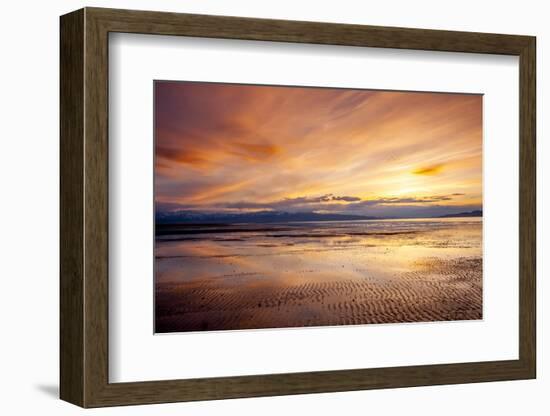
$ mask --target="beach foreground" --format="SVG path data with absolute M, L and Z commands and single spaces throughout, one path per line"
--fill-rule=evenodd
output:
M 198 331 L 346 325 L 411 322 L 473 320 L 482 319 L 482 218 L 446 218 L 442 219 L 385 220 L 272 224 L 188 225 L 157 227 L 155 251 L 155 333 Z

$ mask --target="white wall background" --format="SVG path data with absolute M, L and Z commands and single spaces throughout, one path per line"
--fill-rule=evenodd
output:
M 543 303 L 550 300 L 550 286 L 544 283 L 543 247 L 550 235 L 549 225 L 542 217 L 542 212 L 549 209 L 548 191 L 543 194 L 543 184 L 548 181 L 549 170 L 542 165 L 550 162 L 550 145 L 544 142 L 543 120 L 546 109 L 544 103 L 550 100 L 550 83 L 545 75 L 550 69 L 545 66 L 550 56 L 550 29 L 545 2 L 532 0 L 514 1 L 412 1 L 360 2 L 348 0 L 311 2 L 291 0 L 261 2 L 250 0 L 217 1 L 213 0 L 159 0 L 83 1 L 54 0 L 47 2 L 22 1 L 4 3 L 0 20 L 2 60 L 0 67 L 0 124 L 2 149 L 0 153 L 0 181 L 3 199 L 0 205 L 0 316 L 2 339 L 0 343 L 0 409 L 3 414 L 46 414 L 65 415 L 80 414 L 83 410 L 58 400 L 58 121 L 59 53 L 58 16 L 83 6 L 96 6 L 287 19 L 537 35 L 538 41 L 538 202 L 539 378 L 533 381 L 508 382 L 265 398 L 89 410 L 88 414 L 117 415 L 203 415 L 260 414 L 270 415 L 308 413 L 324 415 L 344 412 L 348 414 L 381 414 L 438 415 L 489 414 L 510 415 L 519 414 L 540 415 L 547 414 L 550 404 L 547 394 L 550 387 L 550 363 L 545 354 L 549 331 L 543 332 L 547 310 Z

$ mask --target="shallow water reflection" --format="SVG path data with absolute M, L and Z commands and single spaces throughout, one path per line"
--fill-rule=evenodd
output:
M 156 332 L 330 325 L 468 319 L 481 319 L 482 235 L 482 222 L 480 218 L 453 218 L 448 219 L 396 220 L 270 224 L 248 224 L 165 227 L 157 237 L 155 249 L 156 293 Z

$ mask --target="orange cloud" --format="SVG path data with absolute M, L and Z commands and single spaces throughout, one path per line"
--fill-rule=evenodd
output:
M 162 149 L 164 150 L 157 151 L 157 155 L 165 159 L 171 160 L 171 161 L 192 166 L 203 167 L 208 164 L 208 160 L 204 155 L 199 152 L 191 150 L 185 151 L 173 151 L 169 149 Z M 168 166 L 166 162 L 160 161 L 159 164 L 163 164 L 164 167 Z M 169 153 L 169 157 L 165 156 Z
M 281 153 L 282 149 L 278 146 L 270 144 L 260 144 L 248 143 L 237 142 L 235 145 L 237 149 L 235 153 L 244 157 L 249 160 L 264 160 L 272 157 L 277 155 Z
M 419 168 L 413 171 L 414 174 L 421 175 L 435 175 L 441 172 L 443 167 L 443 165 L 439 164 L 437 165 L 427 166 Z

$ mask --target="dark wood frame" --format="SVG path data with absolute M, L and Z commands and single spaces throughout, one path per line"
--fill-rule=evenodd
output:
M 535 112 L 536 99 L 535 78 L 535 37 L 522 36 L 382 27 L 139 11 L 87 8 L 61 16 L 61 80 L 60 103 L 61 154 L 60 331 L 60 395 L 62 399 L 83 407 L 91 407 L 340 391 L 507 380 L 529 379 L 536 377 L 535 256 L 536 243 Z M 126 383 L 109 383 L 108 374 L 108 38 L 109 32 L 117 32 L 357 46 L 512 55 L 519 56 L 520 74 L 519 133 L 520 179 L 519 360 L 280 374 Z

